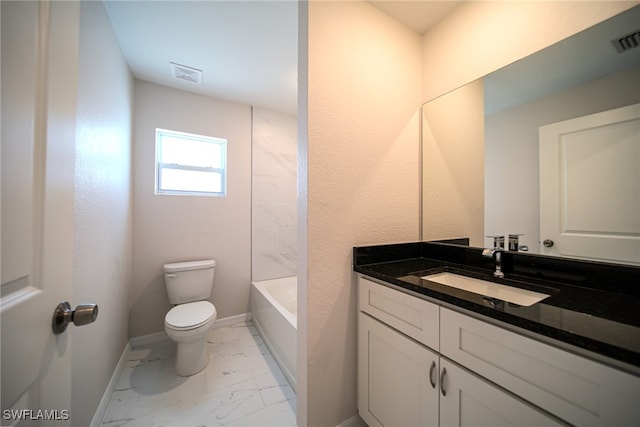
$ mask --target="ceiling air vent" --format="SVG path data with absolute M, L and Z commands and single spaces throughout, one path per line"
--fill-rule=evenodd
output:
M 612 41 L 613 45 L 619 53 L 621 53 L 640 46 L 640 30 L 639 30 L 616 39 Z
M 203 71 L 199 69 L 171 62 L 170 61 L 170 66 L 171 74 L 173 78 L 178 80 L 200 85 L 202 84 L 202 75 Z

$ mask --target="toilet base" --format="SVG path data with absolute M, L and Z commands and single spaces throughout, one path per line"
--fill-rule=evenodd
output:
M 207 338 L 208 332 L 212 327 L 216 319 L 216 313 L 215 306 L 209 302 L 199 301 L 200 302 L 188 303 L 181 306 L 182 308 L 200 305 L 200 311 L 210 305 L 209 311 L 210 318 L 205 318 L 203 323 L 195 323 L 197 326 L 191 329 L 175 329 L 168 320 L 171 314 L 175 317 L 175 310 L 179 307 L 174 307 L 165 317 L 165 331 L 170 339 L 177 343 L 177 351 L 176 356 L 175 371 L 178 376 L 190 376 L 196 374 L 201 371 L 206 367 L 208 362 L 207 345 Z M 177 321 L 174 317 L 173 322 Z M 184 327 L 184 318 L 182 321 Z
M 194 375 L 202 371 L 208 365 L 208 355 L 206 349 L 206 339 L 202 338 L 197 340 L 185 342 L 177 342 L 177 348 L 175 370 L 176 374 L 180 376 L 189 376 Z

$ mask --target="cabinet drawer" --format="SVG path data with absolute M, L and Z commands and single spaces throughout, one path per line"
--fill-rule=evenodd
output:
M 363 277 L 359 277 L 359 310 L 367 313 L 403 333 L 433 349 L 438 350 L 439 346 L 439 306 L 416 297 L 398 291 L 376 283 Z
M 632 425 L 640 419 L 640 406 L 637 401 L 640 394 L 640 378 L 535 340 L 442 307 L 440 311 L 441 331 L 441 353 L 484 377 L 572 424 L 584 426 L 614 425 L 619 426 Z

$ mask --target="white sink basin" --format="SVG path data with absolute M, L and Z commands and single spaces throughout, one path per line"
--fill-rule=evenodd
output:
M 443 272 L 421 277 L 423 279 L 488 297 L 497 299 L 523 306 L 530 306 L 550 296 L 546 294 L 536 292 L 469 277 L 447 272 Z

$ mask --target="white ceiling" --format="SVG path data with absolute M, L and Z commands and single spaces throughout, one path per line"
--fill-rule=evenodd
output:
M 298 6 L 296 0 L 233 0 L 229 1 L 211 0 L 190 1 L 186 0 L 136 1 L 104 0 L 105 6 L 123 53 L 134 76 L 139 79 L 204 95 L 292 114 L 297 111 L 297 60 Z M 463 2 L 448 0 L 367 0 L 370 4 L 421 34 L 443 19 Z M 583 59 L 610 65 L 624 58 L 611 51 L 610 39 L 634 28 L 639 7 L 625 23 L 615 22 L 612 30 L 587 43 L 590 47 L 603 45 L 598 55 L 585 55 Z M 203 70 L 202 85 L 172 78 L 170 62 Z M 535 73 L 549 76 L 558 74 L 557 57 L 573 55 L 560 52 L 555 58 L 536 66 Z M 566 79 L 575 80 L 581 69 L 589 69 L 588 65 L 582 64 L 579 70 L 567 67 L 564 71 Z M 504 89 L 501 92 L 516 94 L 522 88 L 522 84 Z M 539 92 L 541 88 L 530 85 L 533 92 Z M 568 52 L 580 51 L 572 46 Z M 554 73 L 542 72 L 553 69 Z
M 117 38 L 131 71 L 136 78 L 167 86 L 231 101 L 268 108 L 277 111 L 295 113 L 297 102 L 297 3 L 293 1 L 131 1 L 106 0 L 105 6 Z M 203 70 L 202 85 L 173 79 L 169 62 Z
M 257 1 L 238 0 L 232 1 L 186 1 L 182 0 L 162 1 L 135 1 L 105 0 L 105 6 L 123 53 L 134 76 L 139 79 L 217 98 L 294 114 L 297 106 L 297 57 L 298 9 L 296 0 L 272 1 L 267 0 Z M 440 20 L 461 2 L 457 1 L 386 1 L 372 0 L 368 2 L 420 34 Z M 202 85 L 172 78 L 170 62 L 203 70 Z

